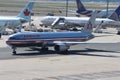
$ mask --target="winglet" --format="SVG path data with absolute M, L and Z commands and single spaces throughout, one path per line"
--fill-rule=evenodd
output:
M 30 1 L 20 13 L 17 17 L 18 17 L 27 21 L 31 21 L 31 17 L 32 11 L 34 4 L 33 0 L 31 3 Z
M 97 13 L 97 11 L 94 11 L 92 15 L 87 23 L 86 25 L 85 23 L 85 25 L 81 31 L 87 33 L 92 33 L 94 25 L 95 25 L 95 21 Z
M 118 7 L 108 18 L 116 21 L 120 21 L 120 4 Z

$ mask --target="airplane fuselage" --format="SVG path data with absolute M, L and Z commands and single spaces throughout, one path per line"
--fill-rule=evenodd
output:
M 7 44 L 13 47 L 24 47 L 37 46 L 41 47 L 45 45 L 49 46 L 53 46 L 56 44 L 53 42 L 58 41 L 62 41 L 63 44 L 65 40 L 66 41 L 86 41 L 95 37 L 91 34 L 89 34 L 81 32 L 28 32 L 30 33 L 26 32 L 28 33 L 17 33 L 10 36 L 6 42 Z
M 0 18 L 0 27 L 5 27 L 6 29 L 6 27 L 10 28 L 14 28 L 21 24 L 20 19 L 15 17 L 14 18 L 10 17 L 3 17 L 5 18 L 1 17 Z
M 73 25 L 71 26 L 76 25 L 83 26 L 88 22 L 89 18 L 90 17 L 78 17 L 80 18 L 76 17 L 62 17 L 65 18 L 64 23 L 68 25 Z M 99 25 L 103 20 L 103 26 L 118 26 L 120 23 L 120 22 L 112 20 L 113 19 L 103 18 L 96 18 L 95 25 L 95 26 Z M 44 25 L 49 26 L 59 17 L 55 16 L 46 16 L 48 17 L 44 17 L 41 21 Z
M 26 22 L 27 21 L 23 19 L 18 17 L 0 17 L 0 28 L 6 28 L 15 29 L 20 25 Z

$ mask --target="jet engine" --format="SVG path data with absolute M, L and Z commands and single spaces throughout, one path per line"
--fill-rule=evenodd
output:
M 56 50 L 54 51 L 61 51 L 59 52 L 63 51 L 67 51 L 69 48 L 69 46 L 65 44 L 57 44 L 59 45 L 55 45 L 54 49 Z

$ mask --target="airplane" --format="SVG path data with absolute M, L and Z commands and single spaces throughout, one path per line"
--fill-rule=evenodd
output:
M 94 10 L 87 10 L 83 4 L 82 4 L 81 0 L 76 0 L 76 2 L 78 10 L 76 10 L 77 13 L 88 16 L 92 16 L 91 15 Z M 107 14 L 107 10 L 103 9 L 105 10 L 97 10 L 98 12 L 97 17 L 100 18 L 105 18 L 111 15 L 115 10 L 111 9 L 108 10 L 108 12 Z
M 0 16 L 0 27 L 2 30 L 8 28 L 13 29 L 13 30 L 18 27 L 18 26 L 23 24 L 23 23 L 31 21 L 31 17 L 32 11 L 34 4 L 34 2 L 30 2 L 25 6 L 26 7 L 22 9 L 24 10 L 20 10 L 22 11 L 18 14 L 19 15 L 15 17 L 11 16 L 11 17 Z
M 120 4 L 117 9 L 107 18 L 96 18 L 95 25 L 96 26 L 100 24 L 102 22 L 103 22 L 102 25 L 102 26 L 106 26 L 104 27 L 109 26 L 107 27 L 111 26 L 109 27 L 114 26 L 112 27 L 117 26 L 119 26 L 120 24 Z M 74 27 L 72 26 L 83 26 L 88 22 L 89 18 L 90 17 L 61 17 L 65 19 L 63 23 L 65 23 L 61 25 L 60 23 L 58 27 L 55 28 L 62 28 L 60 27 L 65 28 L 64 24 L 65 25 L 70 26 Z M 45 16 L 47 17 L 43 17 L 42 21 L 41 19 L 42 24 L 46 26 L 50 26 L 56 19 L 61 18 L 58 16 Z
M 96 12 L 97 14 L 96 10 L 91 17 L 88 22 L 83 28 L 81 31 L 73 31 L 57 32 L 20 32 L 10 35 L 6 42 L 6 44 L 10 46 L 13 50 L 13 55 L 16 55 L 16 48 L 21 47 L 41 47 L 41 50 L 43 50 L 47 51 L 49 46 L 53 46 L 55 50 L 55 51 L 60 52 L 67 52 L 70 47 L 70 45 L 73 45 L 87 43 L 85 42 L 94 38 L 94 35 L 92 33 L 93 28 L 96 17 Z M 56 22 L 58 23 L 57 20 Z M 54 24 L 56 25 L 55 22 Z

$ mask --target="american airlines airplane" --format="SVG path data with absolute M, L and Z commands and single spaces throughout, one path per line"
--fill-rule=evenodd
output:
M 78 10 L 76 12 L 83 15 L 90 16 L 91 16 L 91 15 L 94 10 L 87 10 L 83 4 L 82 4 L 81 0 L 76 0 L 76 2 Z M 97 17 L 101 18 L 105 18 L 111 15 L 115 10 L 111 9 L 108 10 L 108 16 L 107 14 L 107 10 L 103 9 L 105 10 L 97 10 L 98 12 Z
M 14 30 L 14 29 L 20 25 L 21 25 L 26 22 L 31 21 L 31 16 L 30 18 L 31 15 L 34 3 L 35 2 L 29 2 L 25 7 L 19 14 L 18 16 L 14 17 L 9 17 L 1 16 L 0 19 L 0 27 L 1 29 L 5 29 L 6 27 Z
M 94 38 L 94 35 L 92 33 L 93 28 L 96 16 L 96 13 L 98 12 L 94 12 L 94 13 L 91 17 L 88 22 L 83 28 L 81 31 L 78 31 L 74 32 L 76 31 L 66 32 L 19 32 L 9 36 L 8 40 L 5 42 L 13 49 L 13 53 L 15 56 L 16 52 L 16 48 L 21 47 L 41 47 L 41 50 L 48 50 L 49 45 L 50 46 L 54 46 L 55 51 L 61 52 L 66 51 L 64 52 L 68 51 L 68 50 L 70 47 L 70 45 L 80 44 L 87 43 L 86 41 L 90 40 L 90 39 Z
M 115 26 L 119 26 L 120 24 L 120 6 L 118 6 L 118 8 L 107 18 L 96 18 L 95 25 L 96 26 L 100 24 L 102 22 L 103 22 L 102 25 L 103 26 L 113 26 L 113 27 Z M 88 22 L 89 18 L 90 17 L 62 17 L 66 20 L 64 20 L 64 24 L 68 25 L 69 26 L 73 26 L 71 27 L 78 25 L 76 26 L 80 25 L 78 26 L 83 26 Z M 58 16 L 47 16 L 45 17 L 41 20 L 42 24 L 46 26 L 50 26 L 55 20 L 59 18 Z M 64 25 L 60 26 L 60 27 L 64 27 Z M 58 29 L 59 27 L 59 26 L 57 27 Z

